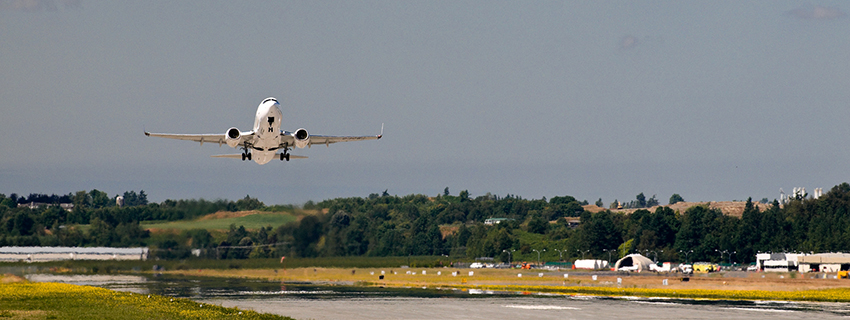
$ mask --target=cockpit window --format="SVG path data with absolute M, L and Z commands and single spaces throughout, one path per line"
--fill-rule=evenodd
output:
M 265 98 L 267 99 L 263 100 L 261 104 L 263 104 L 267 102 L 272 101 L 276 102 L 278 101 L 274 98 L 270 98 L 272 97 L 269 98 Z

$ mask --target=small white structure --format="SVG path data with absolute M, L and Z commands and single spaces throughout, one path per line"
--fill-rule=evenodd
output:
M 485 225 L 495 225 L 505 221 L 513 220 L 514 219 L 504 218 L 487 218 L 489 219 L 485 219 Z
M 575 260 L 574 265 L 575 269 L 582 269 L 593 270 L 608 269 L 608 261 L 600 260 L 585 259 L 583 260 Z
M 660 267 L 655 264 L 654 263 L 649 266 L 651 271 L 660 272 L 670 272 L 674 270 L 675 268 L 671 262 L 664 262 Z
M 823 188 L 815 188 L 814 191 L 813 197 L 814 199 L 818 199 L 823 196 Z
M 793 261 L 781 260 L 767 260 L 769 261 L 764 261 L 762 267 L 764 268 L 763 271 L 768 272 L 788 272 L 794 270 L 796 270 L 797 266 Z
M 768 272 L 786 272 L 793 271 L 798 269 L 798 260 L 803 254 L 777 253 L 760 253 L 756 255 L 756 265 L 758 270 Z
M 650 271 L 654 270 L 654 268 L 655 264 L 649 259 L 639 254 L 630 254 L 616 262 L 614 269 L 620 271 L 628 271 L 633 272 Z
M 20 261 L 33 262 L 46 261 L 69 260 L 147 260 L 149 253 L 149 249 L 145 247 L 135 248 L 93 247 L 0 247 L 0 261 Z

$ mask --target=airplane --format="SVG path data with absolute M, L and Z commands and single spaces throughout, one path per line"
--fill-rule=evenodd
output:
M 261 165 L 265 164 L 276 158 L 288 161 L 292 158 L 297 159 L 306 159 L 306 156 L 290 155 L 289 151 L 295 147 L 300 148 L 309 147 L 314 144 L 327 146 L 334 143 L 343 142 L 382 139 L 383 123 L 380 135 L 366 136 L 340 136 L 310 135 L 306 129 L 300 128 L 293 132 L 285 131 L 280 129 L 282 116 L 278 100 L 271 96 L 263 100 L 257 108 L 253 130 L 244 132 L 235 127 L 231 127 L 223 134 L 182 134 L 152 133 L 145 130 L 144 134 L 147 136 L 200 142 L 201 146 L 205 143 L 216 143 L 220 146 L 224 144 L 242 150 L 241 154 L 233 154 L 215 155 L 211 157 L 222 158 L 232 158 L 246 160 L 252 160 Z

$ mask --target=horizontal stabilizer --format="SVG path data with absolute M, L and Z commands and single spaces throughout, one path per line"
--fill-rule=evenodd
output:
M 210 157 L 219 158 L 229 158 L 238 159 L 242 159 L 242 154 L 224 154 L 220 155 L 214 155 Z

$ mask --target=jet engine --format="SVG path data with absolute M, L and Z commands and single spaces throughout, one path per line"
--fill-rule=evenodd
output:
M 238 145 L 241 140 L 241 133 L 236 127 L 232 127 L 226 131 L 225 140 L 228 146 L 232 147 L 236 147 Z
M 309 145 L 310 138 L 309 134 L 306 129 L 302 128 L 296 130 L 293 135 L 295 142 L 295 146 L 299 148 L 303 148 Z

